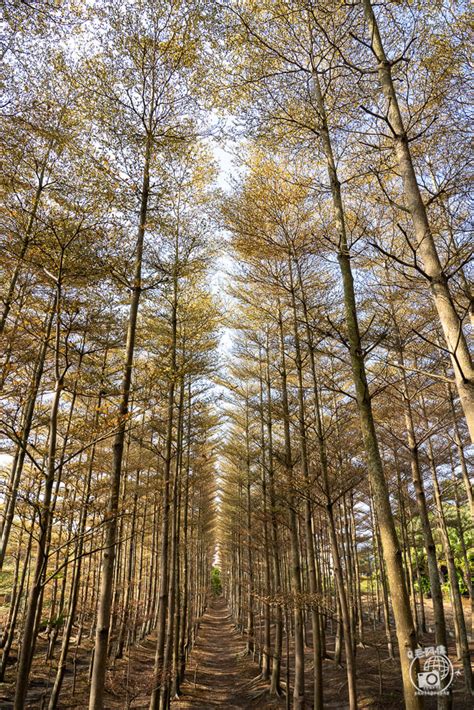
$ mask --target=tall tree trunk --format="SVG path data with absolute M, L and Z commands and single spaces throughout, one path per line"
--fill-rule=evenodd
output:
M 266 370 L 265 374 L 266 386 L 266 422 L 268 446 L 268 471 L 269 485 L 272 553 L 273 571 L 273 586 L 275 595 L 280 595 L 282 591 L 281 569 L 279 548 L 277 514 L 277 501 L 275 485 L 273 439 L 272 397 L 270 371 L 270 350 L 267 333 L 266 354 Z M 283 614 L 281 604 L 277 603 L 275 611 L 275 634 L 270 691 L 271 695 L 281 695 L 281 688 L 280 684 L 283 637 Z
M 103 710 L 103 699 L 109 639 L 114 570 L 117 539 L 117 528 L 119 509 L 119 500 L 122 476 L 122 463 L 127 426 L 139 304 L 142 290 L 142 270 L 143 252 L 150 186 L 150 166 L 153 139 L 151 133 L 147 132 L 145 155 L 141 193 L 140 215 L 136 248 L 132 292 L 129 312 L 124 367 L 123 371 L 119 409 L 119 427 L 114 440 L 110 492 L 105 522 L 105 543 L 102 558 L 102 570 L 94 654 L 89 701 L 89 710 Z
M 314 693 L 314 710 L 322 710 L 323 702 L 322 654 L 321 650 L 320 627 L 318 608 L 316 604 L 318 589 L 316 571 L 312 511 L 310 498 L 311 492 L 311 487 L 307 441 L 302 358 L 298 322 L 298 317 L 293 278 L 293 267 L 290 255 L 289 265 L 295 344 L 296 362 L 298 382 L 298 411 L 301 464 L 304 482 L 307 489 L 305 497 L 305 533 L 307 549 L 309 585 L 309 590 L 312 597 L 311 612 L 311 620 L 313 651 Z M 349 682 L 350 696 L 356 703 L 355 686 L 355 666 L 349 662 L 347 666 L 350 677 Z M 356 707 L 351 702 L 351 708 Z
M 78 538 L 75 552 L 76 560 L 71 586 L 66 625 L 63 634 L 56 674 L 47 710 L 55 710 L 57 706 L 67 665 L 67 658 L 71 636 L 76 615 L 77 604 L 79 597 L 82 567 L 85 542 L 84 538 L 89 511 L 88 509 L 91 491 L 91 485 L 95 459 L 96 445 L 91 446 L 90 456 L 87 469 L 87 473 L 79 523 L 77 532 Z M 101 389 L 98 396 L 96 412 L 94 418 L 94 431 L 97 430 L 103 393 Z M 107 354 L 107 350 L 104 356 L 102 371 L 102 379 L 104 375 Z
M 453 393 L 451 385 L 447 384 L 447 392 L 454 431 L 454 440 L 458 453 L 462 477 L 472 518 L 474 519 L 474 501 L 473 488 L 469 474 L 461 438 L 461 436 L 458 419 L 456 413 Z
M 404 575 L 401 552 L 390 505 L 388 488 L 385 478 L 378 444 L 365 368 L 364 353 L 360 335 L 350 255 L 347 238 L 341 189 L 333 153 L 324 102 L 318 75 L 314 72 L 314 94 L 319 117 L 320 136 L 327 163 L 336 224 L 339 239 L 338 260 L 343 284 L 345 316 L 354 384 L 371 487 L 378 516 L 381 540 L 391 595 L 399 648 L 406 710 L 420 710 L 422 702 L 415 689 L 411 679 L 408 651 L 414 652 L 416 637 Z
M 55 355 L 55 376 L 54 391 L 50 409 L 48 434 L 49 442 L 45 475 L 45 485 L 38 522 L 39 526 L 39 532 L 37 540 L 37 553 L 31 586 L 29 592 L 22 638 L 22 645 L 18 664 L 14 710 L 23 710 L 26 697 L 31 666 L 36 644 L 37 629 L 42 607 L 43 587 L 48 562 L 49 552 L 50 528 L 52 521 L 52 497 L 56 471 L 56 458 L 58 434 L 58 421 L 60 402 L 64 386 L 64 379 L 67 367 L 61 367 L 61 295 L 63 275 L 62 271 L 64 254 L 64 249 L 61 254 L 56 283 L 56 322 L 54 351 Z
M 138 490 L 140 482 L 140 470 L 138 469 L 136 473 L 135 488 L 133 496 L 133 501 L 131 519 L 130 537 L 128 554 L 126 578 L 125 581 L 125 593 L 123 605 L 123 613 L 117 641 L 117 646 L 115 654 L 115 658 L 122 658 L 125 644 L 130 615 L 130 604 L 133 586 L 136 540 L 135 542 L 138 495 Z
M 35 515 L 31 523 L 21 576 L 17 584 L 16 594 L 12 601 L 12 607 L 7 626 L 4 630 L 2 636 L 2 659 L 0 665 L 0 682 L 4 682 L 4 679 L 13 642 L 16 628 L 17 620 L 19 616 L 21 606 L 23 591 L 25 587 L 25 583 L 29 570 L 35 521 Z
M 290 417 L 287 388 L 287 378 L 285 349 L 282 314 L 280 310 L 279 319 L 281 358 L 281 383 L 284 437 L 286 483 L 288 488 L 289 527 L 290 533 L 291 565 L 291 589 L 293 597 L 294 639 L 294 662 L 295 660 L 293 698 L 295 710 L 303 710 L 305 702 L 304 679 L 304 655 L 303 618 L 301 604 L 302 587 L 300 549 L 296 503 L 294 494 L 293 457 L 291 448 Z
M 245 483 L 246 495 L 246 520 L 247 564 L 248 568 L 247 573 L 247 633 L 246 653 L 251 654 L 255 653 L 254 622 L 254 611 L 253 598 L 254 590 L 253 567 L 252 530 L 251 495 L 251 467 L 249 417 L 249 404 L 247 395 L 246 399 L 245 432 L 246 460 L 246 479 Z
M 379 560 L 382 591 L 383 612 L 385 632 L 389 657 L 390 659 L 394 659 L 392 636 L 390 626 L 390 616 L 389 597 L 386 578 L 386 572 L 384 568 L 384 563 L 382 553 L 379 529 L 376 512 L 373 505 L 371 505 L 371 510 L 377 554 Z
M 12 466 L 4 515 L 2 522 L 2 531 L 0 543 L 0 570 L 2 569 L 8 544 L 11 528 L 13 522 L 18 491 L 27 451 L 28 442 L 32 426 L 37 397 L 43 374 L 46 357 L 50 343 L 51 331 L 56 311 L 56 294 L 52 301 L 46 318 L 45 331 L 36 363 L 32 378 L 31 387 L 24 412 L 20 436 Z
M 462 601 L 456 569 L 454 553 L 450 542 L 448 528 L 444 512 L 431 437 L 428 438 L 428 458 L 433 486 L 439 528 L 442 545 L 446 560 L 450 585 L 457 640 L 464 672 L 464 680 L 466 689 L 469 694 L 473 695 L 472 669 L 470 657 L 469 643 L 464 613 L 462 606 Z M 420 394 L 421 405 L 425 421 L 428 425 L 428 419 L 424 397 Z
M 170 517 L 170 481 L 173 453 L 172 449 L 173 439 L 175 392 L 176 382 L 177 350 L 177 309 L 178 289 L 177 274 L 175 268 L 174 279 L 174 290 L 171 319 L 171 343 L 170 366 L 170 378 L 168 390 L 167 423 L 163 476 L 162 520 L 161 535 L 160 582 L 159 603 L 157 625 L 157 637 L 154 670 L 154 682 L 150 702 L 150 710 L 167 710 L 160 707 L 160 699 L 161 679 L 164 668 L 164 660 L 166 637 L 166 623 L 168 614 L 169 596 L 169 539 Z
M 261 479 L 263 511 L 264 557 L 264 577 L 265 599 L 263 603 L 263 642 L 262 647 L 261 674 L 262 680 L 269 681 L 271 676 L 271 610 L 269 600 L 272 592 L 271 583 L 270 553 L 271 555 L 268 524 L 269 520 L 268 509 L 267 476 L 267 471 L 265 431 L 265 418 L 263 392 L 263 366 L 262 349 L 260 346 L 259 351 L 259 415 L 260 419 Z
M 187 439 L 186 444 L 185 490 L 184 499 L 183 540 L 183 596 L 179 648 L 180 663 L 179 665 L 178 692 L 180 685 L 184 679 L 185 673 L 188 647 L 189 607 L 189 560 L 188 539 L 189 499 L 190 486 L 191 434 L 191 417 L 192 405 L 191 384 L 189 381 L 188 386 L 187 404 L 188 408 L 186 432 Z
M 403 180 L 406 205 L 411 217 L 416 238 L 433 299 L 441 324 L 454 371 L 458 391 L 473 443 L 474 443 L 474 368 L 460 318 L 457 313 L 449 287 L 447 276 L 442 267 L 431 230 L 426 209 L 417 180 L 411 153 L 409 141 L 399 104 L 392 75 L 392 64 L 387 58 L 376 18 L 370 0 L 363 0 L 363 6 L 370 33 L 371 48 L 377 60 L 378 77 L 387 103 L 387 113 L 394 143 L 396 156 Z
M 398 342 L 398 356 L 403 369 L 401 373 L 404 402 L 405 420 L 408 450 L 409 450 L 413 484 L 415 491 L 416 500 L 421 526 L 422 536 L 426 554 L 432 601 L 435 630 L 435 638 L 437 645 L 441 645 L 448 649 L 446 625 L 436 549 L 429 517 L 419 456 L 419 446 L 417 441 L 410 398 L 404 365 L 404 358 L 401 341 L 397 332 Z M 446 710 L 452 706 L 452 693 L 448 687 L 445 695 L 438 696 L 438 708 Z
M 170 703 L 170 689 L 173 654 L 173 646 L 175 637 L 176 609 L 178 601 L 178 584 L 179 536 L 179 510 L 181 475 L 182 447 L 183 408 L 184 396 L 184 384 L 181 380 L 178 402 L 177 422 L 176 451 L 172 491 L 170 565 L 168 600 L 168 611 L 162 675 L 160 690 L 160 708 L 168 708 Z

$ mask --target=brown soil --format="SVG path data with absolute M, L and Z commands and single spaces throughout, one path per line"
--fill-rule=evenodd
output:
M 211 708 L 234 709 L 285 710 L 286 698 L 271 698 L 268 693 L 268 685 L 260 680 L 258 664 L 245 651 L 245 640 L 232 623 L 229 609 L 224 597 L 210 599 L 208 609 L 200 621 L 197 640 L 187 664 L 185 679 L 181 689 L 182 695 L 172 703 L 173 710 L 213 710 Z M 365 636 L 366 646 L 357 648 L 357 670 L 358 706 L 360 710 L 400 710 L 404 707 L 400 674 L 398 661 L 389 661 L 380 624 L 374 627 L 368 621 Z M 108 710 L 148 710 L 153 680 L 153 669 L 156 640 L 152 634 L 134 647 L 107 672 L 107 689 L 104 706 Z M 58 710 L 84 710 L 88 703 L 88 674 L 92 641 L 85 640 L 77 652 L 75 673 L 73 663 L 69 662 Z M 46 707 L 54 677 L 55 661 L 45 663 L 41 656 L 47 646 L 40 637 L 25 710 L 42 710 Z M 326 658 L 323 663 L 325 710 L 347 710 L 347 685 L 345 669 Z M 11 710 L 14 691 L 14 664 L 9 669 L 7 682 L 0 686 L 0 710 Z M 473 703 L 466 697 L 461 676 L 456 676 L 453 686 L 453 707 L 457 710 L 470 710 Z M 312 708 L 312 663 L 311 636 L 309 631 L 307 637 L 305 676 L 307 707 Z M 284 639 L 282 665 L 282 682 L 286 677 L 286 643 Z M 429 633 L 419 640 L 423 646 L 433 645 L 433 634 Z M 425 698 L 425 710 L 435 710 L 436 698 Z M 334 636 L 329 627 L 327 637 L 328 651 L 334 650 Z M 459 664 L 455 659 L 455 649 L 451 645 L 450 654 L 457 671 Z M 428 605 L 427 619 L 429 625 L 431 614 Z M 260 629 L 256 628 L 256 637 L 260 638 Z M 290 690 L 294 680 L 290 672 Z M 290 643 L 290 659 L 293 651 Z
M 180 699 L 173 702 L 172 707 L 183 710 L 204 710 L 215 707 L 228 710 L 245 709 L 254 706 L 256 702 L 262 707 L 253 687 L 253 681 L 258 674 L 258 666 L 245 653 L 245 643 L 232 624 L 228 606 L 222 597 L 212 602 L 202 620 L 197 642 L 191 655 Z

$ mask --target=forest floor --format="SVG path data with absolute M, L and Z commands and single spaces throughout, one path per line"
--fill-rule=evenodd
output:
M 232 624 L 229 609 L 223 597 L 212 601 L 201 622 L 198 639 L 191 655 L 185 682 L 182 687 L 182 695 L 179 700 L 174 701 L 172 707 L 181 710 L 203 710 L 216 707 L 228 710 L 243 709 L 255 706 L 255 690 L 253 681 L 258 674 L 258 666 L 250 657 L 245 655 L 245 642 Z M 280 703 L 274 703 L 273 707 L 280 707 Z M 265 704 L 266 709 L 273 705 Z
M 267 691 L 267 684 L 259 680 L 259 666 L 245 651 L 245 639 L 237 630 L 231 618 L 229 607 L 223 597 L 210 599 L 206 612 L 200 621 L 197 639 L 189 659 L 180 698 L 172 703 L 173 710 L 211 710 L 216 707 L 225 710 L 247 709 L 286 710 L 286 698 L 271 698 Z M 360 710 L 400 710 L 404 707 L 398 661 L 389 661 L 381 628 L 371 629 L 368 624 L 365 646 L 357 648 L 358 704 Z M 107 674 L 106 710 L 148 710 L 153 678 L 153 670 L 156 638 L 152 635 L 133 647 Z M 84 710 L 88 704 L 88 676 L 92 640 L 86 640 L 76 652 L 75 672 L 69 664 L 58 710 Z M 54 676 L 54 662 L 45 663 L 40 654 L 46 647 L 45 640 L 40 638 L 38 646 L 39 657 L 34 667 L 25 710 L 45 710 Z M 346 670 L 329 659 L 324 659 L 323 664 L 325 710 L 346 710 Z M 11 710 L 14 691 L 14 670 L 11 666 L 8 681 L 0 686 L 0 710 Z M 464 693 L 462 677 L 456 677 L 453 685 L 454 695 L 453 707 L 457 710 L 469 710 L 473 707 Z M 307 637 L 305 680 L 308 708 L 312 708 L 312 665 L 311 638 Z M 282 665 L 282 687 L 286 676 L 286 644 L 284 639 Z M 429 633 L 419 640 L 424 646 L 433 645 L 433 635 Z M 436 708 L 436 698 L 426 698 L 425 709 L 430 710 Z M 329 652 L 333 649 L 334 637 L 328 633 L 327 642 Z M 427 606 L 427 622 L 431 621 L 431 609 Z M 454 661 L 456 650 L 452 647 L 449 654 Z M 454 662 L 455 668 L 459 668 L 459 663 Z M 290 688 L 293 681 L 291 673 Z

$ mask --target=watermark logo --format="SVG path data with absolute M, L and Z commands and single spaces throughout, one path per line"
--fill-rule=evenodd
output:
M 408 656 L 411 660 L 410 669 L 411 682 L 416 689 L 418 695 L 447 695 L 449 688 L 453 681 L 454 675 L 453 665 L 448 657 L 444 646 L 417 648 L 415 652 L 408 650 Z M 419 668 L 416 662 L 419 661 Z

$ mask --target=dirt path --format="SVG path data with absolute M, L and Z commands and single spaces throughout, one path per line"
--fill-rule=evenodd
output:
M 266 691 L 267 685 L 261 681 L 256 681 L 259 671 L 257 664 L 244 654 L 245 640 L 234 628 L 226 601 L 222 598 L 210 598 L 208 609 L 201 621 L 197 640 L 188 662 L 181 697 L 172 703 L 172 710 L 211 710 L 216 707 L 225 710 L 283 710 L 286 699 L 270 697 Z M 367 646 L 357 650 L 358 676 L 358 707 L 362 710 L 398 710 L 403 707 L 402 688 L 398 663 L 389 661 L 381 651 L 384 646 L 379 634 L 375 634 L 368 624 L 366 632 Z M 152 635 L 134 646 L 126 656 L 107 674 L 105 710 L 148 710 L 152 687 L 156 638 Z M 91 641 L 88 647 L 80 649 L 77 666 L 77 678 L 72 693 L 73 675 L 70 662 L 58 710 L 84 710 L 88 703 L 88 668 L 91 646 Z M 346 670 L 326 658 L 323 662 L 324 684 L 324 708 L 328 710 L 347 710 Z M 54 676 L 54 667 L 44 663 L 42 657 L 35 667 L 25 710 L 39 710 L 47 705 Z M 13 710 L 14 672 L 12 667 L 8 682 L 0 686 L 0 710 Z M 464 695 L 462 677 L 455 677 L 453 706 L 458 710 L 467 710 L 473 703 Z M 306 695 L 308 708 L 312 707 L 312 652 L 310 641 L 306 651 Z M 426 710 L 436 710 L 436 697 L 426 698 Z M 432 635 L 425 635 L 421 640 L 424 646 L 433 645 Z M 282 682 L 286 676 L 285 655 L 282 666 Z M 334 639 L 329 633 L 327 639 L 332 650 Z M 374 654 L 375 644 L 379 650 Z M 46 647 L 43 639 L 43 654 Z
M 232 625 L 228 606 L 222 597 L 210 602 L 208 609 L 201 622 L 198 639 L 190 657 L 180 699 L 173 702 L 172 707 L 183 710 L 188 708 L 205 710 L 214 707 L 229 710 L 250 708 L 254 703 L 248 683 L 258 675 L 258 666 L 250 659 L 241 655 L 245 648 L 245 642 Z

